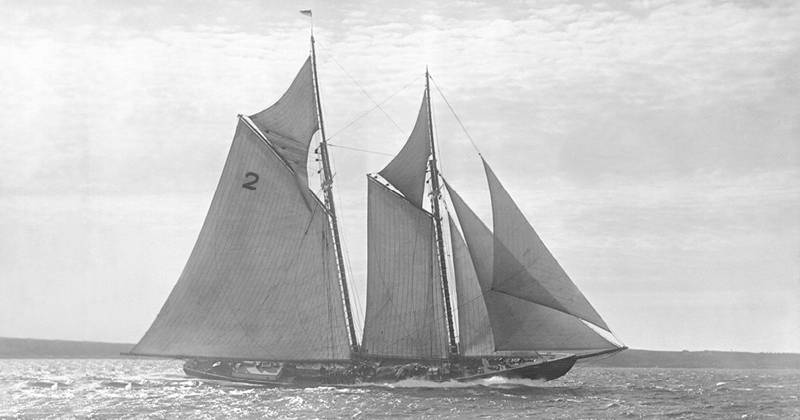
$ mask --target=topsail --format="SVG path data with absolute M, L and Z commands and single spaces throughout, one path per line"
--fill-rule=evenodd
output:
M 289 88 L 276 103 L 264 110 L 251 116 L 252 121 L 267 138 L 275 150 L 288 164 L 295 173 L 303 179 L 307 178 L 307 172 L 306 165 L 309 145 L 313 135 L 319 128 L 317 111 L 313 87 L 312 62 L 309 56 Z
M 418 207 L 422 207 L 423 196 L 425 185 L 426 170 L 431 153 L 429 125 L 427 119 L 429 105 L 427 99 L 423 98 L 414 128 L 409 138 L 403 148 L 394 158 L 379 174 L 388 181 L 396 188 L 410 201 Z

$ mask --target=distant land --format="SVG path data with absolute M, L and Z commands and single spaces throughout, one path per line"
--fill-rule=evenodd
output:
M 0 358 L 125 358 L 121 354 L 131 350 L 134 344 L 79 341 L 32 339 L 24 338 L 0 338 Z
M 713 351 L 659 351 L 631 349 L 603 359 L 581 361 L 579 365 L 606 367 L 656 368 L 720 368 L 743 369 L 800 369 L 800 354 L 790 353 L 760 353 Z M 120 355 L 132 349 L 134 344 L 15 338 L 0 338 L 0 358 L 123 358 L 132 357 Z
M 589 359 L 579 363 L 590 366 L 615 367 L 670 368 L 714 368 L 737 369 L 800 369 L 800 354 L 792 353 L 762 353 L 719 351 L 659 351 L 630 349 L 607 358 Z

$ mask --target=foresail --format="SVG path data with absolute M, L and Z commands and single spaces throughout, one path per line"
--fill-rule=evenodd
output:
M 240 120 L 223 172 L 203 227 L 190 257 L 178 281 L 154 322 L 132 353 L 147 355 L 245 359 L 250 360 L 343 360 L 349 358 L 349 345 L 328 218 L 323 208 L 307 188 L 299 188 L 295 177 L 283 163 L 244 122 Z
M 426 171 L 428 159 L 431 154 L 430 131 L 427 114 L 429 105 L 427 99 L 423 98 L 414 128 L 409 138 L 402 149 L 393 159 L 379 174 L 405 195 L 406 198 L 421 208 L 424 192 Z
M 487 227 L 464 201 L 454 188 L 447 183 L 445 183 L 462 229 L 465 237 L 467 246 L 473 262 L 477 277 L 481 290 L 486 291 L 490 290 L 492 285 L 494 244 L 492 232 Z
M 463 233 L 474 269 L 475 277 L 459 275 L 464 272 L 469 273 L 469 268 L 463 261 L 460 236 L 452 240 L 458 290 L 459 325 L 466 356 L 490 355 L 495 351 L 510 351 L 523 352 L 557 350 L 565 351 L 606 349 L 616 347 L 577 318 L 564 312 L 518 298 L 492 287 L 497 252 L 507 253 L 506 247 L 497 240 L 493 234 L 450 185 L 446 184 Z M 477 287 L 481 289 L 484 307 L 476 304 L 464 305 L 461 290 L 464 286 L 472 295 Z M 481 316 L 490 325 L 493 348 L 487 353 L 479 332 L 485 327 L 481 323 Z M 468 322 L 462 325 L 462 318 L 465 314 Z M 521 266 L 518 261 L 510 261 L 516 266 Z M 470 296 L 465 296 L 466 302 L 470 303 Z M 485 315 L 481 315 L 481 309 L 485 310 Z M 467 335 L 463 335 L 466 327 Z M 470 286 L 469 281 L 475 282 Z
M 445 359 L 447 355 L 447 335 L 444 314 L 441 280 L 434 242 L 432 216 L 369 176 L 368 187 L 368 256 L 367 301 L 363 341 L 363 347 L 369 355 L 410 359 Z
M 467 356 L 479 356 L 493 354 L 495 347 L 492 332 L 486 307 L 473 262 L 463 238 L 459 232 L 453 219 L 449 216 L 451 241 L 453 253 L 453 263 L 456 291 L 459 332 L 459 348 L 462 355 Z
M 613 348 L 617 347 L 605 339 L 577 318 L 563 312 L 502 293 L 493 291 L 485 294 L 487 307 L 496 308 L 495 318 L 502 317 L 501 322 L 492 322 L 495 339 L 495 348 L 499 351 L 517 351 L 522 352 L 534 350 L 539 351 L 570 351 L 574 352 Z
M 487 163 L 483 161 L 491 194 L 495 242 L 492 289 L 522 299 L 570 314 L 608 330 L 608 326 L 564 271 L 541 240 L 495 175 Z
M 310 56 L 304 64 L 289 88 L 277 102 L 268 108 L 249 117 L 269 140 L 275 149 L 301 179 L 307 180 L 307 159 L 310 141 L 318 128 L 318 118 L 313 85 L 312 64 Z

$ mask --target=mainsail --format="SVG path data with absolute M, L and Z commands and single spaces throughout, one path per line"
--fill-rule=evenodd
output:
M 432 216 L 399 194 L 382 185 L 374 178 L 368 176 L 368 277 L 367 298 L 363 342 L 364 348 L 369 355 L 414 359 L 443 359 L 447 357 L 447 333 L 445 327 L 440 271 L 434 243 Z
M 240 118 L 229 154 L 208 214 L 191 255 L 177 283 L 153 324 L 131 353 L 144 355 L 262 360 L 349 360 L 350 349 L 329 219 L 324 207 L 300 179 L 305 179 L 307 147 L 318 124 L 308 60 L 287 92 L 275 106 L 253 116 L 254 128 L 245 117 Z

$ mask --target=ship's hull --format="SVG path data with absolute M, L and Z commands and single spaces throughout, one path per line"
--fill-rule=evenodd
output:
M 271 378 L 255 378 L 257 377 L 248 378 L 235 376 L 229 373 L 223 373 L 200 369 L 196 369 L 184 366 L 183 370 L 189 376 L 208 380 L 212 380 L 241 383 L 255 385 L 279 387 L 288 386 L 320 386 L 329 384 L 320 379 L 314 380 L 305 380 L 297 381 L 295 377 Z M 345 381 L 339 384 L 334 383 L 330 385 L 343 385 L 349 383 Z
M 376 369 L 349 370 L 345 372 L 330 372 L 294 369 L 277 373 L 243 373 L 230 365 L 212 366 L 199 364 L 192 361 L 186 363 L 183 369 L 186 374 L 197 378 L 265 386 L 296 386 L 300 387 L 321 386 L 344 386 L 362 383 L 391 383 L 406 379 L 416 379 L 437 382 L 455 381 L 462 382 L 471 382 L 493 377 L 539 380 L 553 380 L 566 374 L 574 365 L 577 360 L 576 355 L 568 355 L 546 360 L 519 363 L 509 367 L 497 367 L 481 369 L 477 372 L 466 369 L 449 374 L 434 373 L 421 373 L 417 375 L 405 372 L 402 366 L 386 366 Z M 381 374 L 381 370 L 390 371 L 389 375 Z
M 454 379 L 461 382 L 466 382 L 498 376 L 500 377 L 539 380 L 544 380 L 549 381 L 563 376 L 571 370 L 577 360 L 576 356 L 571 355 L 546 361 L 523 364 L 518 366 L 498 371 L 491 371 L 473 375 L 460 377 Z

